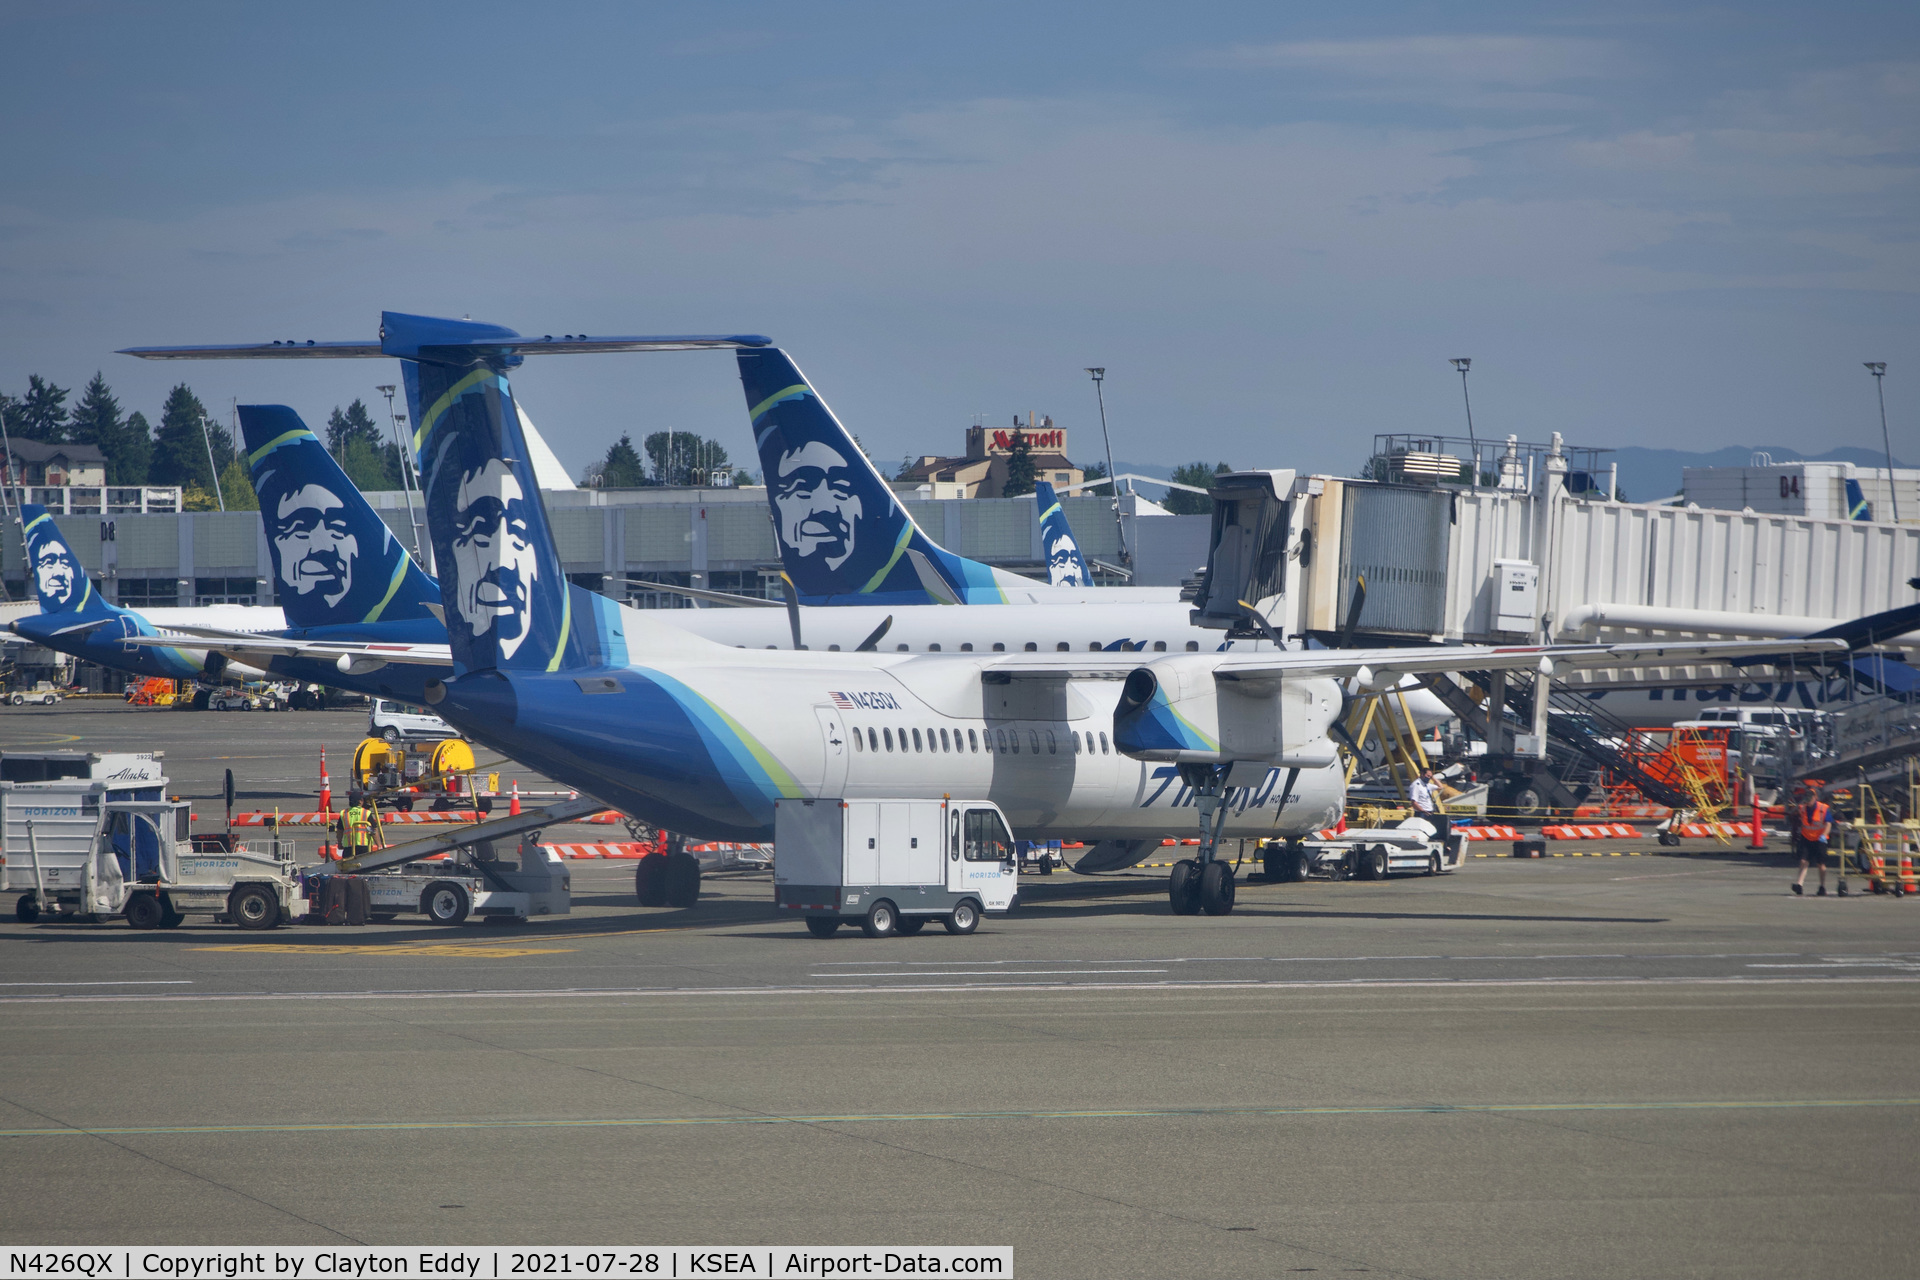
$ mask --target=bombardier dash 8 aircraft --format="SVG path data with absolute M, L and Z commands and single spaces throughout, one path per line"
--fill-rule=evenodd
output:
M 696 637 L 565 581 L 506 377 L 529 353 L 755 347 L 766 340 L 738 337 L 530 340 L 496 326 L 385 313 L 378 343 L 147 349 L 173 358 L 384 355 L 402 360 L 455 675 L 428 687 L 427 701 L 469 736 L 638 818 L 697 837 L 767 840 L 779 798 L 947 796 L 997 801 L 1024 837 L 1139 842 L 1139 852 L 1199 818 L 1202 847 L 1169 876 L 1174 911 L 1222 913 L 1233 907 L 1233 870 L 1213 855 L 1219 838 L 1297 838 L 1337 819 L 1345 786 L 1327 730 L 1341 708 L 1340 679 L 1387 689 L 1406 674 L 1467 669 L 1537 670 L 1845 653 L 1845 640 L 1195 653 L 916 653 L 741 651 Z M 298 651 L 319 661 L 344 651 L 317 640 Z M 785 406 L 767 408 L 777 428 Z

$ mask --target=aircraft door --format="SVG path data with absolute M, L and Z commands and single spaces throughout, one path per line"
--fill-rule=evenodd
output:
M 830 706 L 817 705 L 814 709 L 821 728 L 824 758 L 824 764 L 819 795 L 825 798 L 837 798 L 843 796 L 848 773 L 848 742 L 838 712 Z
M 133 618 L 124 614 L 119 617 L 120 632 L 123 638 L 122 651 L 128 653 L 136 653 L 142 648 L 130 639 L 138 634 L 138 629 Z

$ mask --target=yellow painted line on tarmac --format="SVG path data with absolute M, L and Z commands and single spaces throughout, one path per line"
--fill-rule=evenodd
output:
M 202 1135 L 282 1133 L 467 1131 L 513 1129 L 603 1129 L 751 1125 L 806 1125 L 1014 1120 L 1092 1120 L 1169 1118 L 1459 1115 L 1574 1112 L 1770 1111 L 1812 1109 L 1920 1107 L 1920 1098 L 1870 1098 L 1862 1099 L 1718 1100 L 1328 1106 L 955 1111 L 896 1113 L 700 1116 L 669 1116 L 575 1119 L 349 1122 L 102 1127 L 58 1127 L 0 1130 L 0 1138 L 91 1136 Z

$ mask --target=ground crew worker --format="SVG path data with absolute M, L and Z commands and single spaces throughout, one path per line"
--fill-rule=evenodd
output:
M 1408 788 L 1408 795 L 1415 811 L 1415 816 L 1430 819 L 1437 817 L 1438 803 L 1438 790 L 1432 769 L 1428 768 L 1423 770 Z
M 362 799 L 355 802 L 342 816 L 342 843 L 344 847 L 344 856 L 351 857 L 384 847 L 384 837 L 378 807 Z
M 1796 832 L 1801 854 L 1798 878 L 1791 888 L 1795 895 L 1801 895 L 1810 863 L 1818 868 L 1818 888 L 1815 896 L 1826 896 L 1825 875 L 1831 824 L 1830 809 L 1817 793 L 1802 791 L 1800 804 L 1796 808 Z

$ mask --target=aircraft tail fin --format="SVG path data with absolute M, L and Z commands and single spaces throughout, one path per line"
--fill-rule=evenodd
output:
M 1090 571 L 1052 485 L 1046 481 L 1035 481 L 1035 495 L 1041 527 L 1042 548 L 1047 559 L 1049 585 L 1086 587 L 1094 585 Z
M 20 506 L 28 571 L 42 614 L 69 614 L 76 619 L 119 612 L 116 608 L 101 598 L 67 539 L 58 528 L 50 512 L 44 506 L 23 502 Z
M 259 498 L 280 600 L 290 628 L 422 619 L 439 600 L 439 586 L 419 568 L 352 481 L 295 411 L 282 405 L 242 405 L 238 411 L 254 488 Z
M 778 347 L 739 348 L 736 353 L 783 562 L 803 604 L 854 604 L 1005 603 L 1008 591 L 1037 585 L 1029 579 L 947 552 L 921 530 L 886 481 L 792 361 Z
M 409 345 L 415 354 L 403 356 L 403 368 L 443 609 L 455 668 L 462 672 L 496 669 L 556 671 L 596 667 L 606 662 L 608 639 L 618 635 L 617 604 L 567 582 L 506 372 L 520 362 L 511 349 L 491 352 L 453 341 L 436 351 L 430 339 L 518 337 L 496 326 L 384 313 L 382 335 L 388 346 Z M 425 330 L 420 340 L 409 339 L 410 327 Z
M 1873 521 L 1872 505 L 1866 500 L 1861 486 L 1857 480 L 1849 477 L 1843 480 L 1846 501 L 1847 519 L 1855 521 Z

